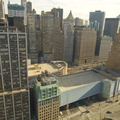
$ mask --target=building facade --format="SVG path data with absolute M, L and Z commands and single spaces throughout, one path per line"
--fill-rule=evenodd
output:
M 41 30 L 42 44 L 44 57 L 46 61 L 51 60 L 49 61 L 53 60 L 53 16 L 54 18 L 53 14 L 49 13 L 46 13 L 42 12 L 41 15 L 41 28 L 42 32 Z
M 5 18 L 5 12 L 4 9 L 5 11 L 4 4 L 3 0 L 0 0 L 0 18 Z
M 10 26 L 18 27 L 17 28 L 18 30 L 22 32 L 25 32 L 24 19 L 24 17 L 8 17 L 7 19 L 9 27 Z
M 21 5 L 24 6 L 24 24 L 26 27 L 27 23 L 27 0 L 21 0 Z
M 102 36 L 103 34 L 105 21 L 105 12 L 100 11 L 96 11 L 94 12 L 90 12 L 89 19 L 90 23 L 93 22 L 97 21 L 99 24 L 99 30 L 101 33 Z
M 67 62 L 71 63 L 73 60 L 73 50 L 74 38 L 73 33 L 74 35 L 74 20 L 71 10 L 68 16 L 64 21 L 64 60 Z
M 64 44 L 64 34 L 62 30 L 61 32 L 60 21 L 60 20 L 58 12 L 56 8 L 54 8 L 49 12 L 45 12 L 47 13 L 43 12 L 41 14 L 41 34 L 42 48 L 43 54 L 46 61 L 59 60 L 63 60 L 63 56 Z
M 76 25 L 74 35 L 75 35 L 74 48 L 74 63 L 78 65 L 82 64 L 93 63 L 94 61 L 95 46 L 96 44 L 96 33 L 95 29 L 88 28 L 84 28 L 78 27 Z
M 24 10 L 25 10 L 24 6 L 16 4 L 8 4 L 8 17 L 24 17 Z
M 108 60 L 106 66 L 107 68 L 116 72 L 120 73 L 120 61 L 119 63 L 120 59 L 120 54 L 119 56 L 120 50 L 120 30 L 118 34 L 117 32 L 116 41 L 114 41 L 112 46 L 111 51 L 109 54 Z
M 12 27 L 0 27 L 0 120 L 11 120 L 9 119 L 18 120 L 30 120 L 30 104 L 29 99 L 30 101 L 29 94 L 29 89 L 27 73 L 27 51 L 26 34 L 18 31 L 16 28 Z
M 34 13 L 28 13 L 28 18 L 27 18 L 28 20 L 27 24 L 28 22 L 28 58 L 31 59 L 32 64 L 33 63 L 37 63 L 38 61 L 38 55 L 37 46 L 36 31 L 36 14 Z
M 61 30 L 63 30 L 63 9 L 59 8 L 56 9 L 59 15 L 60 25 Z
M 119 31 L 120 25 L 120 19 L 118 18 L 106 18 L 105 23 L 104 35 L 107 35 L 112 37 L 113 41 L 115 41 L 116 35 Z
M 36 114 L 38 115 L 36 115 L 38 120 L 58 120 L 59 113 L 60 99 L 59 87 L 58 82 L 53 75 L 52 75 L 48 73 L 43 73 L 42 75 L 38 76 L 38 77 L 35 84 L 34 88 L 35 92 L 35 100 L 36 106 L 35 104 L 36 110 Z
M 32 2 L 28 1 L 27 4 L 27 13 L 30 13 L 32 10 Z
M 76 19 L 75 17 L 75 26 L 83 26 L 83 19 L 81 19 L 77 17 Z
M 106 62 L 108 59 L 109 52 L 111 51 L 112 41 L 112 37 L 104 36 L 101 38 L 100 45 L 99 57 L 98 62 Z

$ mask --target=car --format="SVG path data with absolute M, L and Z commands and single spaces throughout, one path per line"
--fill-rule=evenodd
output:
M 110 114 L 113 112 L 108 111 L 105 113 Z
M 110 101 L 106 101 L 106 103 L 113 103 L 113 101 L 109 100 Z

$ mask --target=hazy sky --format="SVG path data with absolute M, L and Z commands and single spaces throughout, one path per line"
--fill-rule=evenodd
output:
M 84 19 L 89 19 L 89 12 L 97 10 L 105 11 L 106 15 L 106 18 L 110 18 L 113 17 L 113 18 L 119 15 L 120 13 L 120 0 L 27 0 L 32 2 L 33 9 L 34 7 L 35 9 L 36 10 L 39 15 L 43 9 L 45 11 L 49 11 L 54 7 L 59 8 L 57 7 L 63 8 L 64 12 L 64 17 L 65 19 L 68 15 L 71 9 L 74 17 L 78 17 Z M 21 0 L 10 0 L 12 4 L 13 3 L 17 3 L 20 4 Z M 4 0 L 6 8 L 6 14 L 7 12 L 7 6 L 8 0 Z

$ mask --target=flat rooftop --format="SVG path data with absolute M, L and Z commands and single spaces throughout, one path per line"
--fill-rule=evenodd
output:
M 62 76 L 57 78 L 59 82 L 60 86 L 61 87 L 59 87 L 61 91 L 64 91 L 78 87 L 88 84 L 95 82 L 96 82 L 104 80 L 109 80 L 111 81 L 111 79 L 109 79 L 109 78 L 102 75 L 98 73 L 91 70 L 87 70 L 89 71 L 85 71 L 73 74 Z
M 63 61 L 51 61 L 51 63 L 46 63 L 36 64 L 28 65 L 28 77 L 32 77 L 40 75 L 41 73 L 46 71 L 46 70 L 50 73 L 54 73 L 58 72 L 63 69 L 65 68 L 63 67 L 67 67 L 67 63 Z
M 96 67 L 93 69 L 96 70 L 106 74 L 115 78 L 119 78 L 120 77 L 120 73 L 115 72 L 109 69 L 108 69 L 101 65 L 102 66 Z
M 58 71 L 58 68 L 57 68 L 51 64 L 45 63 L 41 64 L 38 64 L 38 68 L 36 70 L 34 66 L 35 65 L 29 65 L 28 68 L 28 77 L 38 76 L 39 75 L 46 70 L 50 73 L 53 73 Z

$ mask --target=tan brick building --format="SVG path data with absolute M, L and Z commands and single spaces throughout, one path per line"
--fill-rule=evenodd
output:
M 111 50 L 111 52 L 109 54 L 108 60 L 106 66 L 107 68 L 116 72 L 120 73 L 120 30 L 119 33 L 117 33 L 116 39 L 113 43 Z
M 60 17 L 56 8 L 54 8 L 49 12 L 42 12 L 41 17 L 41 35 L 42 39 L 41 37 L 43 51 L 44 57 L 46 61 L 59 60 L 63 60 L 63 56 L 64 44 L 64 35 L 62 29 L 61 31 L 60 22 L 59 16 Z
M 95 46 L 96 44 L 96 33 L 95 29 L 87 28 L 83 28 L 76 26 L 75 29 L 74 36 L 75 34 L 74 53 L 74 63 L 78 65 L 83 64 L 89 63 L 93 63 L 94 61 Z

